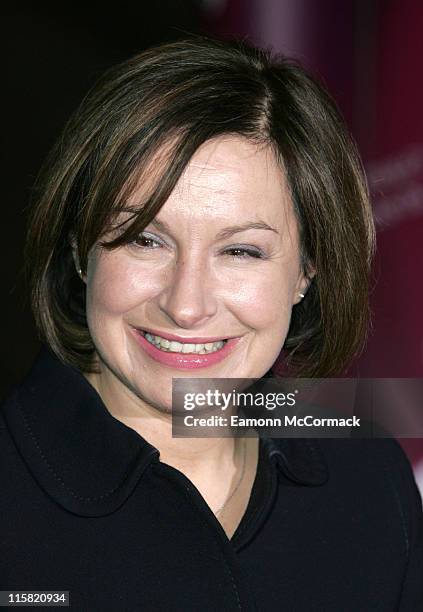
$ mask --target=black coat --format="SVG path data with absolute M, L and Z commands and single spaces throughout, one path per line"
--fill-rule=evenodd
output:
M 396 441 L 384 439 L 261 439 L 258 470 L 248 508 L 230 541 L 197 489 L 181 472 L 159 461 L 159 451 L 134 431 L 110 415 L 96 392 L 79 372 L 61 363 L 44 349 L 27 379 L 15 390 L 3 406 L 0 427 L 0 590 L 69 590 L 71 610 L 93 612 L 116 611 L 279 611 L 312 612 L 423 611 L 423 519 L 421 501 L 408 460 Z

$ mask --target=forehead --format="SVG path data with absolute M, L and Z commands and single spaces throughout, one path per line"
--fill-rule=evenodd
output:
M 285 174 L 277 160 L 273 151 L 269 146 L 258 145 L 242 137 L 226 135 L 209 140 L 198 149 L 189 162 L 168 199 L 158 214 L 158 218 L 176 215 L 185 219 L 202 218 L 224 219 L 235 218 L 240 215 L 248 215 L 252 220 L 255 215 L 275 222 L 280 217 L 281 223 L 286 213 L 292 208 L 290 196 Z M 145 182 L 134 190 L 130 198 L 130 203 L 140 201 L 145 187 Z

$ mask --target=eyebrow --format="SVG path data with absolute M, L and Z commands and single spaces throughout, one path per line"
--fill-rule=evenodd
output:
M 266 230 L 271 231 L 277 234 L 279 233 L 277 230 L 266 223 L 261 221 L 256 221 L 248 223 L 231 226 L 224 228 L 217 233 L 216 238 L 218 240 L 223 240 L 228 238 L 235 234 L 251 229 L 255 229 Z M 162 231 L 171 235 L 171 229 L 167 223 L 154 219 L 151 223 L 153 226 Z

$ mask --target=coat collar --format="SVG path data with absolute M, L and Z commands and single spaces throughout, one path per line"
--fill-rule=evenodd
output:
M 4 417 L 14 440 L 28 468 L 46 493 L 68 511 L 83 516 L 104 516 L 117 510 L 128 498 L 150 463 L 159 460 L 159 451 L 136 432 L 112 416 L 107 409 L 96 391 L 79 371 L 68 365 L 64 365 L 49 349 L 43 348 L 25 380 L 16 388 L 3 407 Z M 323 453 L 313 439 L 265 439 L 265 446 L 269 457 L 290 480 L 299 484 L 318 485 L 326 482 L 328 475 Z

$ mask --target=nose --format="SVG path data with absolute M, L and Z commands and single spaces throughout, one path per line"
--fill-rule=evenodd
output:
M 201 261 L 192 253 L 179 260 L 168 275 L 166 285 L 159 297 L 159 307 L 172 321 L 176 325 L 182 328 L 191 329 L 199 328 L 206 324 L 208 320 L 216 314 L 217 308 L 217 302 L 215 293 L 212 289 L 207 263 Z

